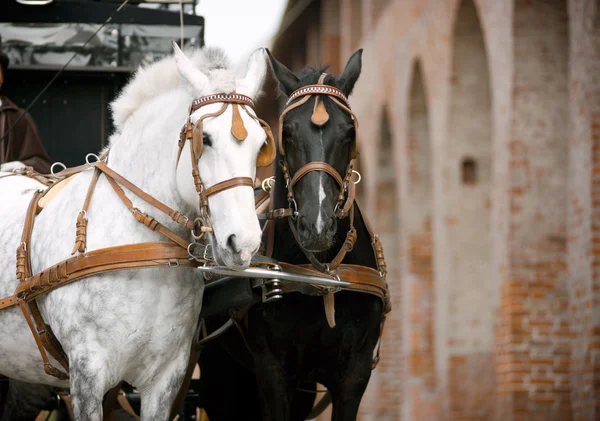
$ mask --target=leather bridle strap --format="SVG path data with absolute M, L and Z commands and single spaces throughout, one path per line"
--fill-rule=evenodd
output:
M 242 186 L 246 186 L 254 188 L 254 184 L 253 180 L 249 177 L 235 177 L 216 184 L 205 190 L 200 193 L 201 202 L 202 206 L 208 206 L 208 197 L 217 193 L 236 187 Z
M 339 186 L 342 191 L 344 188 L 344 182 L 336 169 L 329 164 L 325 162 L 319 161 L 314 161 L 307 164 L 302 167 L 295 173 L 290 182 L 289 185 L 292 189 L 298 182 L 298 181 L 309 173 L 315 171 L 320 171 L 325 172 L 331 176 L 336 182 Z
M 288 217 L 288 223 L 291 231 L 298 245 L 312 265 L 320 271 L 326 273 L 331 274 L 335 273 L 336 268 L 340 265 L 348 252 L 352 250 L 357 238 L 356 230 L 353 225 L 354 213 L 354 209 L 352 208 L 349 215 L 350 217 L 350 228 L 346 235 L 344 243 L 336 255 L 330 263 L 326 264 L 322 263 L 315 257 L 313 253 L 302 247 L 295 225 L 292 219 Z

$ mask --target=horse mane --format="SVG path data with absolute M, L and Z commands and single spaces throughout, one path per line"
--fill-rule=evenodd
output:
M 114 123 L 117 132 L 123 129 L 126 122 L 143 103 L 166 91 L 177 89 L 183 84 L 177 68 L 174 56 L 171 54 L 145 67 L 140 66 L 134 75 L 123 89 L 119 95 L 110 105 Z M 210 78 L 216 89 L 231 93 L 235 87 L 235 75 L 230 61 L 223 49 L 216 47 L 205 47 L 200 49 L 187 50 L 183 51 L 190 59 L 195 66 Z

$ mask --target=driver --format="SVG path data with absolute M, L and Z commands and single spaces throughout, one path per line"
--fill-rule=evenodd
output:
M 4 164 L 8 162 L 17 161 L 27 166 L 31 166 L 38 172 L 45 174 L 50 173 L 51 160 L 43 146 L 39 134 L 38 129 L 31 115 L 24 110 L 18 107 L 5 96 L 0 96 L 0 139 L 4 138 L 0 143 L 0 165 Z M 2 42 L 0 37 L 0 93 L 4 80 L 5 74 L 9 64 L 9 58 L 2 50 Z M 8 131 L 22 114 L 24 114 L 14 128 L 9 132 Z M 9 133 L 5 138 L 4 137 L 7 132 Z M 21 167 L 20 163 L 17 167 Z

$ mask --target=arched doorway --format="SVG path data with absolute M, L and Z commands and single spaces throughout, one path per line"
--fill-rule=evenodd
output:
M 495 389 L 493 307 L 491 275 L 491 237 L 490 233 L 492 180 L 492 129 L 490 79 L 485 43 L 476 5 L 472 0 L 463 0 L 459 5 L 454 25 L 448 123 L 448 131 L 443 158 L 443 192 L 445 213 L 443 223 L 446 234 L 444 248 L 450 265 L 446 274 L 445 291 L 437 290 L 437 294 L 447 294 L 447 314 L 438 314 L 444 321 L 446 327 L 445 348 L 450 419 L 488 420 L 492 414 Z
M 409 420 L 422 421 L 436 419 L 439 412 L 436 397 L 434 330 L 435 321 L 434 306 L 435 302 L 433 257 L 432 206 L 433 183 L 432 176 L 432 154 L 429 131 L 429 116 L 424 77 L 420 61 L 415 61 L 412 70 L 408 111 L 408 128 L 405 148 L 406 162 L 407 190 L 403 206 L 403 229 L 406 235 L 407 249 L 406 263 L 402 274 L 404 301 L 408 307 L 404 312 L 404 348 L 407 353 L 406 385 L 411 385 L 404 388 L 408 407 L 403 410 Z

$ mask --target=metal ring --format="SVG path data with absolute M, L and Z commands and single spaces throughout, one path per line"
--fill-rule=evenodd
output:
M 198 243 L 192 242 L 190 243 L 189 243 L 187 248 L 188 256 L 192 258 L 196 258 L 195 257 L 191 251 L 190 252 L 190 247 L 193 246 L 194 246 Z
M 352 174 L 353 173 L 357 174 L 359 178 L 358 179 L 358 180 L 354 182 L 355 185 L 359 184 L 361 182 L 362 178 L 361 174 L 357 171 L 356 170 L 352 170 Z
M 99 162 L 100 160 L 99 156 L 93 153 L 88 153 L 85 158 L 87 164 L 93 164 L 95 162 Z M 89 157 L 91 156 L 93 157 L 97 160 L 93 162 L 91 162 L 89 161 Z
M 66 165 L 61 162 L 56 162 L 51 165 L 50 171 L 53 176 L 58 177 L 56 173 L 54 171 L 54 167 L 55 165 L 59 165 L 62 166 L 63 170 L 65 170 L 67 169 Z
M 298 213 L 298 209 L 297 204 L 294 197 L 292 197 L 288 199 L 288 201 L 290 205 L 290 210 L 292 207 L 292 203 L 293 205 L 293 213 L 291 217 L 293 221 L 294 220 L 297 218 Z
M 275 177 L 273 176 L 271 177 L 269 177 L 263 180 L 261 186 L 263 191 L 269 193 L 273 187 L 275 181 Z M 268 190 L 267 188 L 266 186 L 268 186 Z

